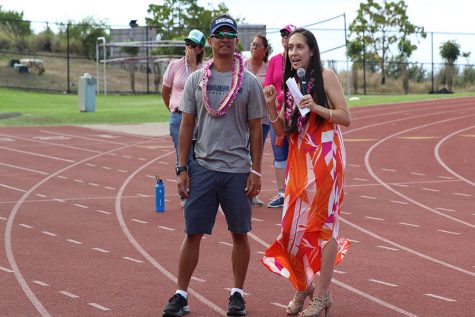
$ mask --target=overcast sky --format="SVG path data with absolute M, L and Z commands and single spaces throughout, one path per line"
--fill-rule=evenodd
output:
M 334 17 L 340 17 L 327 23 L 318 24 L 313 27 L 322 52 L 330 51 L 321 55 L 323 59 L 345 60 L 344 49 L 333 49 L 344 44 L 344 31 L 326 31 L 320 29 L 344 29 L 343 13 L 345 14 L 347 25 L 355 18 L 360 1 L 354 0 L 275 0 L 271 1 L 255 0 L 227 0 L 223 1 L 207 0 L 198 0 L 199 4 L 207 8 L 217 7 L 218 3 L 224 2 L 229 9 L 232 16 L 243 19 L 249 24 L 266 24 L 268 32 L 279 30 L 285 24 L 292 23 L 298 26 L 308 25 Z M 145 17 L 149 16 L 147 10 L 150 3 L 161 4 L 164 1 L 137 0 L 129 1 L 89 0 L 71 1 L 44 0 L 1 0 L 0 4 L 3 10 L 23 11 L 25 19 L 35 22 L 60 22 L 70 20 L 78 22 L 87 16 L 91 16 L 107 23 L 113 27 L 127 27 L 130 20 L 134 19 L 138 20 L 139 25 L 144 25 Z M 433 0 L 429 1 L 413 0 L 405 0 L 408 7 L 407 13 L 412 23 L 424 27 L 427 32 L 437 32 L 434 36 L 434 62 L 440 62 L 439 49 L 440 43 L 449 40 L 456 40 L 461 45 L 461 52 L 471 52 L 470 63 L 475 63 L 475 25 L 473 17 L 475 6 L 475 1 L 463 0 Z M 420 49 L 414 54 L 413 61 L 431 63 L 431 34 L 420 45 Z M 274 53 L 282 50 L 278 33 L 269 33 L 268 36 L 274 48 Z M 465 63 L 466 59 L 460 58 L 459 63 Z

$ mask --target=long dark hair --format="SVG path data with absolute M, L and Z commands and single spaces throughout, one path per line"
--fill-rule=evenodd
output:
M 319 47 L 316 39 L 312 32 L 303 28 L 297 28 L 290 34 L 289 38 L 295 34 L 303 34 L 306 43 L 309 47 L 310 51 L 313 51 L 314 53 L 310 60 L 306 70 L 306 82 L 309 83 L 312 77 L 314 81 L 314 87 L 310 92 L 315 102 L 324 107 L 329 108 L 324 88 L 323 75 L 322 77 L 323 67 L 321 61 Z M 288 52 L 286 53 L 285 66 L 283 79 L 284 101 L 284 106 L 286 110 L 289 106 L 287 104 L 287 96 L 288 88 L 286 84 L 286 80 L 291 77 L 296 77 L 296 71 L 292 68 Z M 296 106 L 291 116 L 291 124 L 287 128 L 286 135 L 290 135 L 294 133 L 298 133 L 298 118 L 300 114 L 298 109 Z M 316 123 L 320 122 L 324 119 L 319 116 L 316 116 Z M 311 115 L 308 113 L 307 117 Z

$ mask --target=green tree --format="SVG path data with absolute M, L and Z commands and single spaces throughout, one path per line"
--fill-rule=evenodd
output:
M 387 59 L 391 57 L 391 48 L 396 45 L 399 54 L 407 59 L 417 47 L 411 40 L 412 35 L 420 36 L 425 38 L 426 34 L 423 27 L 416 26 L 410 22 L 406 12 L 408 7 L 403 0 L 396 2 L 385 1 L 381 4 L 373 0 L 367 0 L 367 3 L 360 3 L 356 19 L 349 25 L 350 35 L 354 36 L 354 40 L 362 42 L 365 46 L 370 47 L 380 65 L 382 74 L 381 80 L 381 84 L 385 85 L 385 63 Z
M 163 5 L 150 4 L 147 12 L 152 16 L 146 18 L 146 23 L 148 26 L 156 28 L 157 32 L 161 37 L 162 40 L 182 39 L 192 29 L 198 29 L 206 33 L 213 18 L 221 14 L 228 13 L 229 10 L 224 3 L 220 3 L 217 8 L 209 10 L 199 6 L 197 0 L 165 0 Z
M 18 50 L 22 51 L 26 49 L 26 37 L 32 33 L 30 23 L 29 21 L 24 21 L 23 12 L 9 11 L 3 11 L 0 4 L 0 31 L 3 31 L 7 37 L 13 41 L 14 45 Z
M 364 47 L 363 43 L 359 41 L 355 40 L 348 42 L 348 46 L 347 55 L 352 61 L 351 72 L 352 70 L 352 82 L 354 94 L 358 94 L 358 83 L 359 85 L 358 76 L 358 72 L 362 67 L 362 63 L 364 51 Z
M 454 77 L 456 72 L 454 63 L 458 58 L 461 55 L 460 46 L 455 40 L 449 40 L 443 43 L 439 46 L 440 51 L 440 55 L 446 64 L 446 83 L 448 91 L 452 91 Z

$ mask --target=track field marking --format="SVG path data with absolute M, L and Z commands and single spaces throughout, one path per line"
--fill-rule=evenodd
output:
M 138 223 L 145 224 L 148 222 L 146 221 L 135 219 L 130 219 L 130 220 Z
M 50 231 L 42 231 L 42 233 L 49 236 L 54 236 L 52 237 L 57 236 L 57 234 L 49 232 Z
M 138 196 L 143 197 L 149 197 L 152 195 L 147 195 L 138 193 L 139 194 L 135 194 Z
M 158 228 L 163 229 L 169 231 L 173 231 L 176 229 L 164 226 L 158 226 Z
M 253 221 L 259 222 L 263 222 L 264 220 L 256 218 L 252 218 Z
M 175 179 L 169 179 L 168 177 L 167 181 L 174 183 L 177 183 L 177 180 Z
M 441 191 L 437 189 L 427 188 L 422 188 L 422 190 L 427 191 L 435 192 L 439 192 Z
M 139 157 L 139 158 L 136 159 L 143 161 L 147 161 L 149 159 Z
M 14 271 L 4 267 L 0 266 L 0 270 L 1 270 L 8 273 L 14 273 Z
M 408 223 L 400 222 L 402 223 L 398 223 L 401 225 L 413 227 L 420 227 L 420 225 Z
M 219 244 L 226 245 L 227 246 L 231 246 L 232 248 L 233 244 L 226 242 L 220 241 Z
M 404 187 L 405 188 L 410 187 L 406 184 L 397 184 L 396 183 L 392 184 L 392 185 L 400 187 Z
M 358 243 L 361 241 L 357 240 L 349 239 L 348 238 L 346 239 L 352 243 Z
M 103 166 L 102 169 L 108 170 L 112 170 L 112 168 L 107 166 Z
M 430 136 L 400 136 L 402 137 L 397 137 L 398 139 L 411 140 L 428 140 L 437 139 L 440 137 Z
M 379 248 L 388 250 L 393 251 L 401 251 L 398 249 L 385 246 L 378 245 L 377 247 Z
M 440 207 L 436 207 L 433 209 L 441 210 L 439 211 L 444 211 L 455 212 L 455 210 L 451 209 L 444 208 Z
M 191 279 L 198 282 L 202 283 L 206 282 L 206 280 L 193 276 L 192 275 Z
M 91 249 L 102 253 L 110 253 L 110 251 L 103 249 L 95 247 Z
M 382 218 L 368 216 L 364 216 L 364 218 L 372 220 L 380 221 L 384 221 L 384 219 Z
M 46 287 L 50 286 L 50 285 L 44 282 L 36 280 L 31 281 L 36 284 L 41 286 Z
M 96 303 L 88 303 L 88 305 L 89 305 L 100 310 L 105 311 L 110 311 L 111 309 Z
M 437 229 L 437 231 L 448 234 L 455 235 L 460 235 L 462 234 L 458 232 L 454 232 L 441 229 Z
M 0 146 L 0 149 L 8 150 L 9 151 L 16 152 L 33 156 L 35 156 L 52 159 L 55 160 L 62 161 L 70 163 L 74 163 L 75 161 L 73 160 L 65 159 L 57 157 L 50 156 L 32 152 L 18 150 L 4 147 Z
M 129 159 L 133 157 L 129 155 L 128 155 L 122 155 L 123 158 L 128 158 Z
M 416 172 L 412 172 L 409 174 L 413 175 L 420 176 L 425 176 L 425 174 Z
M 350 167 L 354 167 L 358 168 L 362 166 L 361 165 L 355 164 L 346 164 Z
M 280 223 L 276 223 L 275 226 L 277 226 L 281 227 L 282 224 Z
M 78 298 L 79 296 L 69 292 L 65 291 L 59 291 L 59 293 L 68 297 L 73 298 Z
M 409 203 L 402 201 L 390 200 L 390 202 L 398 204 L 406 205 Z
M 54 200 L 53 198 L 53 201 L 62 202 L 60 203 L 64 203 L 67 201 L 64 200 L 55 198 Z
M 48 196 L 41 194 L 36 194 L 34 195 L 42 198 L 46 198 Z
M 264 251 L 258 251 L 255 253 L 262 255 L 266 254 L 265 253 Z
M 7 219 L 8 218 L 0 217 L 0 220 L 2 220 L 6 221 Z
M 124 149 L 131 146 L 125 143 L 121 143 L 112 141 L 104 140 L 95 138 L 85 137 L 77 135 L 64 133 L 57 132 L 45 130 L 39 130 L 39 132 L 51 134 L 56 135 L 68 136 L 73 138 L 78 139 L 90 140 L 95 141 L 101 143 L 107 143 L 112 144 L 119 145 L 123 146 L 119 149 Z M 101 155 L 108 154 L 106 153 L 102 153 Z
M 376 197 L 361 195 L 360 196 L 361 198 L 374 200 L 378 199 Z
M 98 212 L 104 214 L 111 215 L 111 212 L 106 211 L 102 210 L 95 210 Z
M 345 138 L 345 142 L 366 142 L 375 141 L 378 139 L 364 138 L 357 139 L 355 138 Z
M 92 186 L 97 187 L 100 185 L 96 183 L 89 182 L 88 185 Z
M 91 167 L 95 167 L 96 165 L 91 163 L 87 163 L 84 165 Z
M 393 169 L 383 168 L 381 170 L 389 172 L 395 172 L 397 171 Z
M 351 215 L 351 212 L 347 212 L 341 211 L 341 214 Z
M 18 225 L 28 229 L 32 229 L 34 227 L 26 224 L 21 223 L 21 224 Z
M 84 205 L 78 204 L 73 204 L 73 205 L 84 209 L 88 209 L 89 207 Z
M 158 161 L 159 164 L 168 165 L 170 165 L 166 162 L 162 161 Z
M 458 193 L 457 192 L 453 193 L 454 195 L 467 197 L 471 197 L 473 195 L 462 193 Z
M 0 184 L 0 187 L 2 187 L 18 191 L 22 192 L 26 192 L 26 190 L 21 189 L 14 187 L 3 184 Z
M 116 190 L 114 189 L 116 188 L 108 186 L 104 186 L 104 188 L 112 190 Z
M 475 136 L 475 135 L 469 134 L 466 134 L 462 135 L 459 136 L 463 137 L 469 137 L 474 138 Z
M 354 178 L 354 180 L 359 181 L 367 182 L 368 180 L 369 179 L 359 178 Z
M 276 302 L 271 302 L 271 305 L 278 306 L 276 307 L 282 308 L 286 308 L 287 306 L 288 305 L 284 305 Z
M 398 285 L 382 281 L 373 279 L 368 279 L 368 281 L 379 284 L 392 287 L 397 287 Z
M 77 245 L 81 245 L 83 243 L 81 242 L 76 240 L 70 239 L 66 239 L 66 241 Z
M 443 176 L 438 176 L 438 178 L 450 180 L 451 180 L 455 179 L 453 177 Z
M 12 165 L 4 163 L 0 163 L 0 165 L 12 168 L 28 171 L 34 173 L 45 175 L 48 175 L 48 173 L 36 170 L 23 167 Z
M 445 297 L 433 294 L 423 294 L 425 295 L 429 297 L 430 297 L 446 301 L 451 302 L 456 302 L 456 300 L 454 299 L 452 299 Z
M 80 183 L 84 183 L 84 181 L 79 179 L 74 179 L 74 181 Z
M 333 272 L 339 274 L 346 274 L 348 273 L 343 271 L 337 270 L 335 270 L 334 268 Z
M 68 177 L 60 175 L 56 176 L 61 179 L 68 179 Z
M 133 258 L 129 257 L 121 257 L 124 259 L 137 263 L 144 263 L 143 261 Z
M 119 169 L 117 171 L 122 173 L 126 173 L 129 171 L 125 170 Z

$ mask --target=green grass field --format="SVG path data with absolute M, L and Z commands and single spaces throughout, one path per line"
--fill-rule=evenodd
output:
M 96 98 L 96 112 L 79 112 L 78 95 L 66 95 L 32 92 L 12 89 L 0 88 L 0 126 L 60 125 L 101 124 L 109 123 L 120 124 L 154 122 L 164 122 L 168 121 L 169 114 L 160 95 L 111 95 L 105 96 L 99 94 Z M 410 101 L 468 96 L 475 96 L 475 92 L 449 95 L 408 95 L 396 96 L 392 95 L 386 96 L 356 96 L 360 99 L 348 101 L 351 107 Z

